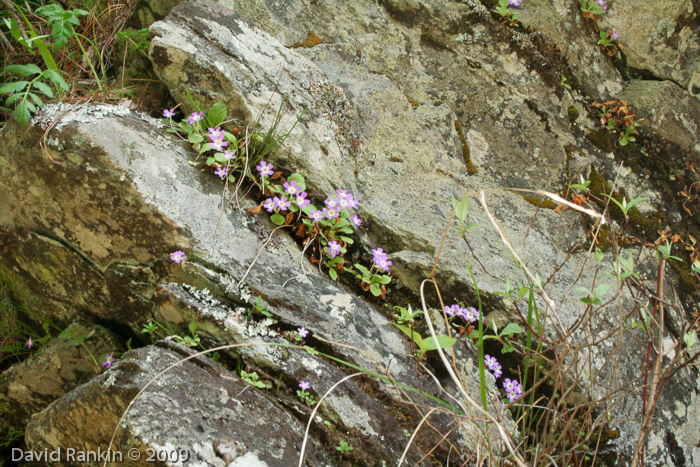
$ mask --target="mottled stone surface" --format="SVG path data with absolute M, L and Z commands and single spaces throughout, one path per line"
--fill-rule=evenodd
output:
M 52 339 L 39 349 L 37 344 L 34 352 L 28 359 L 10 367 L 0 375 L 0 434 L 11 427 L 18 429 L 25 427 L 32 414 L 38 412 L 73 388 L 86 382 L 101 372 L 101 365 L 104 355 L 118 350 L 121 345 L 114 335 L 100 327 L 87 327 L 77 324 L 69 327 L 60 335 Z

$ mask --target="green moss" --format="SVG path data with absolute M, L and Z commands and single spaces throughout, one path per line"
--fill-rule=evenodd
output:
M 474 165 L 471 160 L 470 153 L 470 147 L 466 138 L 463 131 L 460 121 L 456 118 L 454 124 L 459 137 L 462 148 L 463 155 L 467 168 L 468 173 L 471 175 L 478 173 L 477 169 Z
M 571 122 L 575 122 L 578 119 L 579 115 L 579 110 L 572 106 L 568 108 L 568 115 Z
M 635 234 L 647 240 L 651 241 L 655 240 L 658 231 L 668 224 L 668 217 L 665 212 L 656 212 L 649 215 L 643 215 L 635 206 L 628 211 L 628 218 L 625 218 L 624 212 L 613 202 L 607 204 L 610 216 L 614 219 L 621 225 L 628 224 Z M 593 195 L 603 199 L 599 203 L 602 208 L 605 203 L 604 197 L 600 193 L 610 194 L 616 200 L 621 203 L 624 197 L 623 193 L 617 192 L 611 192 L 611 188 L 603 176 L 592 165 L 590 177 L 590 190 Z
M 407 97 L 408 102 L 411 104 L 414 109 L 417 109 L 420 105 L 420 103 L 414 99 Z
M 311 48 L 324 42 L 313 30 L 308 33 L 307 39 L 293 45 L 289 46 L 289 48 Z
M 513 192 L 519 195 L 525 200 L 534 206 L 539 208 L 548 209 L 556 209 L 558 205 L 551 200 L 546 198 L 542 198 L 535 196 L 527 195 L 523 193 L 519 192 Z
M 604 129 L 599 129 L 587 133 L 586 136 L 596 148 L 606 152 L 612 152 L 615 148 L 616 140 L 613 135 Z

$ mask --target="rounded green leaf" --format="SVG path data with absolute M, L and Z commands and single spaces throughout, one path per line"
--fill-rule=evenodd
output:
M 271 216 L 271 221 L 277 225 L 283 225 L 285 222 L 285 217 L 278 213 L 276 213 Z

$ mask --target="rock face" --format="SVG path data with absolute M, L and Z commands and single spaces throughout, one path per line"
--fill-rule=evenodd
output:
M 150 55 L 154 70 L 176 101 L 224 102 L 240 124 L 274 127 L 279 108 L 286 112 L 276 131 L 290 133 L 276 167 L 303 174 L 314 199 L 346 188 L 359 199 L 363 229 L 352 254 L 361 257 L 377 246 L 389 252 L 393 265 L 389 299 L 418 306 L 420 285 L 433 271 L 446 305 L 458 300 L 476 306 L 478 293 L 489 323 L 527 325 L 527 302 L 497 295 L 507 281 L 544 284 L 535 289 L 546 359 L 563 354 L 562 400 L 574 407 L 594 406 L 587 427 L 599 433 L 605 462 L 629 466 L 644 426 L 642 414 L 654 376 L 644 371 L 649 342 L 638 323 L 665 310 L 660 348 L 669 349 L 687 333 L 690 313 L 700 312 L 690 237 L 700 226 L 696 194 L 700 107 L 697 97 L 697 4 L 670 0 L 643 9 L 641 16 L 661 32 L 650 37 L 630 26 L 632 1 L 618 0 L 598 22 L 582 17 L 574 2 L 530 0 L 518 12 L 522 27 L 510 28 L 494 18 L 490 1 L 384 0 L 380 2 L 187 0 L 151 27 Z M 152 319 L 180 336 L 191 335 L 207 347 L 243 345 L 221 353 L 225 368 L 198 358 L 179 365 L 134 398 L 156 374 L 188 353 L 177 346 L 162 343 L 128 352 L 115 368 L 67 394 L 32 419 L 27 428 L 26 445 L 35 451 L 69 445 L 86 449 L 105 444 L 129 401 L 135 401 L 116 440 L 121 451 L 186 448 L 198 465 L 295 465 L 310 411 L 296 396 L 298 381 L 311 381 L 317 398 L 358 366 L 471 409 L 435 357 L 427 360 L 433 379 L 411 357 L 412 345 L 374 302 L 333 281 L 306 260 L 291 236 L 272 231 L 264 217 L 246 212 L 256 204 L 243 196 L 228 206 L 218 182 L 189 164 L 197 155 L 153 120 L 118 107 L 88 106 L 81 109 L 48 108 L 26 135 L 6 128 L 0 150 L 0 187 L 6 195 L 0 210 L 0 224 L 10 226 L 0 245 L 13 252 L 0 258 L 0 269 L 24 304 L 63 324 L 84 316 L 146 344 L 140 330 Z M 353 377 L 331 393 L 313 422 L 306 456 L 307 465 L 394 465 L 408 442 L 403 430 L 412 431 L 434 402 L 377 379 Z M 654 430 L 646 442 L 646 465 L 700 465 L 698 372 L 690 366 L 674 374 L 657 400 Z M 453 414 L 433 417 L 409 450 L 408 462 L 464 463 L 481 444 L 483 423 L 469 424 Z M 598 110 L 591 103 L 623 98 L 648 119 L 634 145 L 619 146 L 619 135 L 600 129 Z M 691 248 L 672 250 L 685 260 L 667 271 L 666 307 L 654 302 L 658 267 L 653 242 L 667 225 Z M 454 364 L 472 398 L 481 393 L 474 345 L 462 328 Z M 572 199 L 567 187 L 581 176 L 590 181 L 589 190 L 574 201 L 594 211 L 593 218 L 518 189 L 546 190 Z M 453 212 L 451 199 L 471 195 L 468 223 L 477 224 L 463 236 L 447 227 Z M 621 248 L 636 261 L 634 286 L 620 286 L 612 253 Z M 609 56 L 597 43 L 597 30 L 609 26 L 620 30 L 626 47 Z M 489 341 L 486 350 L 503 358 L 505 376 L 522 380 L 527 363 L 514 354 L 503 355 Z M 605 226 L 595 214 L 607 208 L 603 191 L 621 199 L 650 198 L 625 214 L 610 203 Z M 303 324 L 312 333 L 306 344 L 327 356 L 289 346 L 289 333 Z M 490 412 L 510 429 L 512 425 L 489 376 Z M 592 290 L 602 284 L 610 289 L 593 308 L 581 302 L 594 292 L 573 291 L 581 285 Z M 268 390 L 245 386 L 239 371 L 256 371 Z M 274 317 L 252 320 L 248 315 L 258 299 Z M 61 120 L 48 134 L 46 153 L 35 147 L 48 124 Z M 184 267 L 167 261 L 175 249 L 187 252 Z M 87 420 L 98 420 L 90 437 L 79 434 Z M 441 308 L 432 289 L 426 293 L 429 306 Z M 334 448 L 343 440 L 355 448 L 346 454 Z M 665 366 L 681 351 L 679 346 L 661 361 Z M 597 246 L 606 252 L 598 261 L 590 252 Z M 560 389 L 542 384 L 544 397 Z M 585 420 L 576 410 L 561 416 Z M 612 239 L 611 228 L 626 234 Z
M 58 337 L 52 340 L 36 354 L 29 359 L 11 367 L 0 375 L 0 413 L 4 414 L 0 422 L 0 430 L 4 431 L 13 428 L 25 427 L 31 415 L 44 409 L 48 404 L 61 397 L 71 389 L 85 383 L 101 371 L 99 364 L 104 355 L 120 347 L 119 341 L 110 333 L 101 327 L 89 328 L 76 324 L 69 327 Z

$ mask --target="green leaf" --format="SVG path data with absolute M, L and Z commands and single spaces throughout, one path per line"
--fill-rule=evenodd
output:
M 338 275 L 336 270 L 334 268 L 330 268 L 328 271 L 329 275 L 331 278 L 334 281 L 338 279 Z
M 525 331 L 518 324 L 514 323 L 509 323 L 501 332 L 499 335 L 502 336 L 506 336 L 510 335 L 523 333 Z
M 460 200 L 455 199 L 457 198 L 452 197 L 452 202 L 455 212 L 455 216 L 460 220 L 460 224 L 463 224 L 466 219 L 468 215 L 468 202 L 469 198 L 465 196 Z
M 354 243 L 354 241 L 352 238 L 344 236 L 340 236 L 339 238 L 349 245 Z
M 6 105 L 10 105 L 20 98 L 26 98 L 26 96 L 22 93 L 16 93 L 18 94 L 14 94 L 8 97 L 5 102 Z
M 375 278 L 376 279 L 378 283 L 386 285 L 390 283 L 391 281 L 391 277 L 388 275 L 376 275 Z
M 5 68 L 5 73 L 10 73 L 19 75 L 25 77 L 41 73 L 41 69 L 37 66 L 33 64 L 28 64 L 26 65 L 10 65 Z
M 0 88 L 0 94 L 11 93 L 16 93 L 23 90 L 29 83 L 28 81 L 18 81 L 12 82 L 7 83 Z
M 448 348 L 454 345 L 457 341 L 454 337 L 448 336 L 438 336 L 437 341 L 437 345 L 432 336 L 430 336 L 424 340 L 425 345 L 427 350 L 436 350 L 438 347 L 443 349 Z
M 370 287 L 370 291 L 374 296 L 378 296 L 381 295 L 381 287 L 377 284 L 371 284 Z
M 54 94 L 50 87 L 46 84 L 40 81 L 34 81 L 33 83 L 33 87 L 37 89 L 37 90 L 45 95 L 50 98 L 53 98 Z
M 422 355 L 428 350 L 421 336 L 415 331 L 408 327 L 404 325 L 400 325 L 396 323 L 391 323 L 396 327 L 406 334 L 409 337 L 413 339 L 416 344 L 420 349 Z
M 226 119 L 227 115 L 227 108 L 225 104 L 221 102 L 217 102 L 210 107 L 206 114 L 206 119 L 210 127 L 214 128 L 218 126 Z
M 196 332 L 198 327 L 198 323 L 194 321 L 193 321 L 189 324 L 188 328 L 193 336 Z
M 36 110 L 33 104 L 25 97 L 21 100 L 14 110 L 13 114 L 18 121 L 21 127 L 25 127 L 26 128 L 31 117 L 31 113 L 29 112 L 34 112 Z
M 274 213 L 270 218 L 272 222 L 279 226 L 284 224 L 285 222 L 285 217 L 278 213 Z
M 193 133 L 189 135 L 189 142 L 194 145 L 194 144 L 198 144 L 204 141 L 204 137 L 201 135 L 197 133 Z
M 44 104 L 44 102 L 35 94 L 31 92 L 27 92 L 27 94 L 31 99 L 38 107 L 42 107 Z M 35 109 L 31 111 L 34 112 L 37 110 Z
M 223 154 L 224 153 L 216 153 L 214 156 L 215 160 L 220 163 L 225 164 L 226 162 L 226 160 Z
M 215 163 L 215 158 L 210 156 L 210 157 L 207 158 L 206 163 L 209 167 L 210 166 Z

